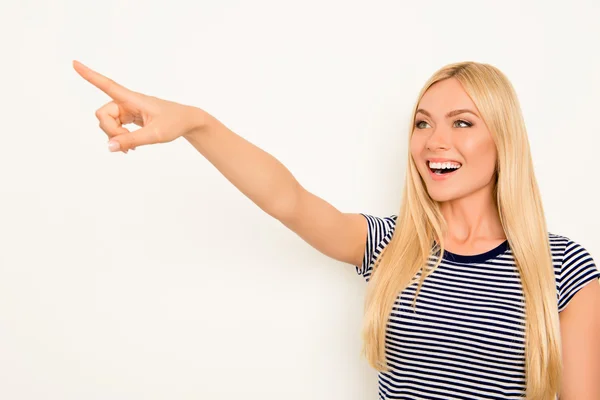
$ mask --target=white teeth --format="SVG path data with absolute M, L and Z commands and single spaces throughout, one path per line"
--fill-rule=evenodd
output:
M 432 169 L 457 169 L 461 167 L 461 164 L 457 163 L 449 162 L 440 163 L 436 162 L 429 162 L 429 167 Z

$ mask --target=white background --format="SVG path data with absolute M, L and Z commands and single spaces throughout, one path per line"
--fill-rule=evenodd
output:
M 139 147 L 134 153 L 110 153 L 93 112 L 110 99 L 76 74 L 70 65 L 74 58 L 136 91 L 204 108 L 236 132 L 280 159 L 304 186 L 342 210 L 383 216 L 398 212 L 405 171 L 408 116 L 421 86 L 434 71 L 447 63 L 468 60 L 490 63 L 504 71 L 515 86 L 523 108 L 550 231 L 578 240 L 597 260 L 600 256 L 598 185 L 600 82 L 600 4 L 597 0 L 564 2 L 532 1 L 252 1 L 30 1 L 2 0 L 0 11 L 1 72 L 0 223 L 0 398 L 9 400 L 94 399 L 376 399 L 376 374 L 359 355 L 365 283 L 352 267 L 326 258 L 249 201 L 183 138 L 168 144 Z

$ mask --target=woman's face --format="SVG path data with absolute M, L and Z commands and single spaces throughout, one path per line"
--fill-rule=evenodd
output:
M 423 96 L 418 107 L 410 143 L 411 155 L 432 199 L 441 202 L 462 198 L 481 190 L 492 190 L 495 178 L 495 167 L 497 155 L 495 144 L 489 131 L 483 120 L 479 116 L 479 111 L 458 80 L 450 78 L 433 84 Z M 460 165 L 460 168 L 446 174 L 438 175 L 431 171 L 430 167 L 436 168 Z M 432 166 L 428 161 L 436 161 Z

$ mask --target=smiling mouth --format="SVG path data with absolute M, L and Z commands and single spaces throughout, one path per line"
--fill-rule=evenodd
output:
M 463 166 L 461 166 L 457 168 L 452 167 L 448 168 L 431 168 L 428 162 L 427 167 L 429 170 L 431 172 L 436 175 L 443 175 L 455 172 L 462 167 Z

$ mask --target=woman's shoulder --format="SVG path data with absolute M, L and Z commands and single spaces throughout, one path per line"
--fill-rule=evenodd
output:
M 583 259 L 588 259 L 593 261 L 589 252 L 579 241 L 573 239 L 572 237 L 560 234 L 549 232 L 548 234 L 549 242 L 553 258 L 557 262 L 561 265 Z
M 600 278 L 600 271 L 591 254 L 582 244 L 568 236 L 553 233 L 549 233 L 550 244 L 557 280 L 559 312 L 565 309 L 565 308 L 574 295 L 584 286 L 589 282 Z
M 550 245 L 552 251 L 560 251 L 565 252 L 571 249 L 575 248 L 580 249 L 584 249 L 581 243 L 569 236 L 552 232 L 548 232 L 548 237 Z
M 367 221 L 367 223 L 369 234 L 381 233 L 385 236 L 387 234 L 392 234 L 395 229 L 396 225 L 397 219 L 398 218 L 396 214 L 381 216 L 370 214 L 364 213 L 360 213 Z

